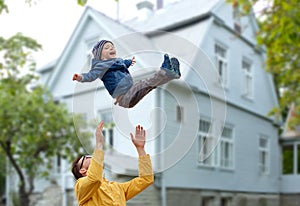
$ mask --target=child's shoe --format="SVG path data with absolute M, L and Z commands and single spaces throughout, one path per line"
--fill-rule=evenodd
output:
M 180 68 L 180 64 L 177 58 L 173 57 L 170 61 L 171 61 L 171 66 L 172 70 L 174 73 L 174 77 L 177 79 L 181 77 Z
M 164 56 L 164 60 L 162 64 L 161 69 L 165 70 L 171 67 L 171 64 L 168 54 L 165 54 Z
M 161 69 L 165 70 L 168 76 L 175 79 L 181 78 L 179 77 L 181 76 L 179 66 L 180 68 L 179 62 L 176 58 L 172 57 L 170 61 L 170 59 L 167 53 L 166 55 L 165 53 L 164 58 L 164 62 L 162 64 Z

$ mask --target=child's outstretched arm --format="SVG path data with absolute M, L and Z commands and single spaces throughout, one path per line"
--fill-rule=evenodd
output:
M 125 63 L 126 67 L 133 66 L 136 62 L 135 57 L 131 58 L 133 59 L 127 59 L 123 61 L 122 59 L 115 59 L 104 61 L 97 61 L 93 62 L 91 70 L 88 73 L 76 74 L 73 75 L 73 81 L 86 82 L 91 82 L 99 78 L 101 79 L 107 71 L 108 70 L 123 70 L 124 68 L 124 64 L 122 63 Z
M 107 69 L 104 71 L 100 69 L 94 69 L 90 70 L 88 73 L 74 74 L 73 77 L 73 81 L 75 81 L 75 80 L 79 82 L 91 82 L 95 80 L 100 77 L 102 77 L 104 73 L 105 73 Z
M 92 69 L 86 73 L 76 74 L 75 73 L 73 77 L 73 81 L 75 80 L 81 82 L 91 82 L 99 78 L 101 79 L 108 69 L 109 67 L 113 67 L 114 69 L 113 63 L 115 62 L 105 62 L 97 61 L 96 63 L 92 65 Z

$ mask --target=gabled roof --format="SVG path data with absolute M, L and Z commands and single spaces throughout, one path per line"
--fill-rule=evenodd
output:
M 138 31 L 146 31 L 167 30 L 171 27 L 177 27 L 180 25 L 184 25 L 189 22 L 198 20 L 207 16 L 216 8 L 218 4 L 223 2 L 223 0 L 196 0 L 198 1 L 190 0 L 186 0 L 177 2 L 171 4 L 164 8 L 157 11 L 150 16 L 144 21 L 139 21 L 138 17 L 132 20 L 124 23 Z
M 57 63 L 58 59 L 55 59 L 51 61 L 41 67 L 37 70 L 38 73 L 42 73 L 47 71 L 53 69 Z
M 81 36 L 81 34 L 84 28 L 89 21 L 91 19 L 104 29 L 105 31 L 110 37 L 112 39 L 116 38 L 122 34 L 122 35 L 133 32 L 133 30 L 128 27 L 125 26 L 117 21 L 94 9 L 88 6 L 85 10 L 81 17 L 72 34 L 62 53 L 56 63 L 56 65 L 50 65 L 55 67 L 50 77 L 46 83 L 47 86 L 51 89 L 55 83 L 56 78 L 57 76 L 63 68 L 63 64 L 69 55 L 72 50 L 72 48 Z
M 289 126 L 291 120 L 295 115 L 295 104 L 293 103 L 289 109 L 289 112 L 285 123 L 284 130 L 281 136 L 283 140 L 284 138 L 285 140 L 289 139 L 298 138 L 300 141 L 300 125 L 295 127 L 296 128 L 290 128 L 290 124 Z

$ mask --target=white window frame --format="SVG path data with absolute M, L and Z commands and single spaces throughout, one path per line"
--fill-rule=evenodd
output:
M 282 175 L 300 175 L 300 171 L 298 171 L 298 166 L 300 159 L 297 157 L 299 156 L 298 151 L 299 153 L 298 146 L 300 149 L 300 143 L 296 142 L 294 143 L 290 143 L 286 144 L 286 143 L 282 145 L 282 155 L 284 155 L 284 147 L 289 146 L 292 148 L 293 156 L 293 168 L 292 166 L 293 171 L 290 173 L 289 173 L 284 174 L 283 172 L 283 168 L 284 164 L 282 161 Z
M 259 138 L 258 142 L 259 156 L 259 161 L 258 159 L 259 166 L 259 170 L 261 174 L 268 175 L 270 171 L 270 138 L 266 135 L 260 135 Z M 261 140 L 265 140 L 266 142 L 266 143 L 263 147 L 261 144 Z
M 294 163 L 298 161 L 295 161 L 295 157 L 297 157 L 297 155 L 295 153 L 295 149 L 297 149 L 297 147 L 294 147 L 297 145 L 293 144 L 283 144 L 282 147 L 282 156 L 286 153 L 285 152 L 286 150 L 287 152 L 286 147 L 292 148 L 288 150 L 291 151 L 292 151 L 293 159 L 292 171 L 289 173 L 285 173 L 283 172 L 284 168 L 284 161 L 283 163 L 284 158 L 282 157 L 282 172 L 280 172 L 284 175 L 294 175 L 295 173 L 297 164 Z
M 99 110 L 98 115 L 104 122 L 104 123 L 109 125 L 109 127 L 104 127 L 102 131 L 103 131 L 104 138 L 105 144 L 105 149 L 109 149 L 114 147 L 115 142 L 114 141 L 114 133 L 115 135 L 112 113 L 111 111 L 100 111 Z
M 178 105 L 176 107 L 176 121 L 179 122 L 183 122 L 184 118 L 184 108 L 182 106 Z
M 225 87 L 227 86 L 228 78 L 228 67 L 227 52 L 227 48 L 218 43 L 215 43 L 214 48 L 215 55 L 216 61 L 216 65 L 218 76 L 218 83 L 223 86 Z M 218 48 L 224 51 L 222 52 L 221 52 L 216 48 Z
M 102 132 L 103 130 L 103 132 L 105 144 L 105 148 L 112 148 L 114 145 L 114 132 L 113 128 L 103 128 Z
M 225 197 L 227 196 L 224 197 L 224 196 L 220 198 L 220 200 L 221 204 L 219 205 L 224 206 L 229 206 L 233 204 L 233 198 L 234 197 L 230 196 Z
M 219 148 L 220 150 L 219 154 L 220 163 L 220 167 L 224 169 L 233 169 L 234 167 L 234 132 L 232 127 L 226 126 L 223 129 L 222 135 L 221 135 Z M 229 136 L 224 136 L 224 131 L 228 129 L 229 131 L 230 129 L 231 135 Z M 229 149 L 229 153 L 227 154 L 225 147 L 226 147 Z
M 210 206 L 214 205 L 215 197 L 213 196 L 204 196 L 203 198 L 202 196 L 201 205 L 206 206 Z
M 216 167 L 217 165 L 217 153 L 216 149 L 211 150 L 213 149 L 211 147 L 217 148 L 215 142 L 216 138 L 213 134 L 213 123 L 206 119 L 202 119 L 202 117 L 199 121 L 198 140 L 198 164 L 202 166 L 212 167 Z M 204 130 L 201 130 L 201 124 L 202 122 L 208 125 L 206 126 L 210 126 Z
M 243 87 L 242 85 L 243 90 L 243 92 L 242 90 L 244 96 L 251 99 L 253 98 L 254 91 L 254 87 L 253 72 L 253 67 L 251 61 L 247 60 L 248 59 L 243 58 L 242 62 L 243 80 Z

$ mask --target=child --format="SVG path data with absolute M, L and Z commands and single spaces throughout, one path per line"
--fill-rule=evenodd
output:
M 107 40 L 100 40 L 94 47 L 92 51 L 93 55 L 91 70 L 87 73 L 78 74 L 74 74 L 73 79 L 80 82 L 90 82 L 95 80 L 98 78 L 102 80 L 106 89 L 112 97 L 116 99 L 115 103 L 125 108 L 132 108 L 147 94 L 153 89 L 174 79 L 179 79 L 181 75 L 179 67 L 179 61 L 175 58 L 169 59 L 169 55 L 165 54 L 161 69 L 155 73 L 152 77 L 134 83 L 128 68 L 136 63 L 135 56 L 131 59 L 125 59 L 117 58 L 116 54 L 116 50 L 113 43 Z

